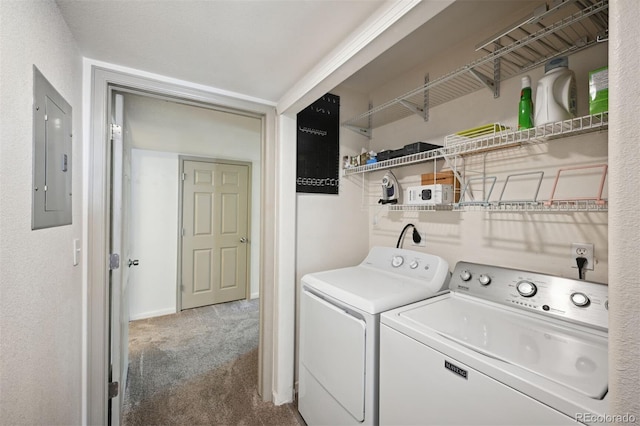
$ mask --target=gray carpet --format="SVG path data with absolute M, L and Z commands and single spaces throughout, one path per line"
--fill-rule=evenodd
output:
M 156 425 L 300 425 L 294 404 L 278 406 L 262 401 L 257 392 L 258 320 L 259 301 L 255 299 L 251 301 L 240 301 L 187 310 L 177 314 L 130 322 L 129 331 L 129 371 L 123 411 L 123 422 L 124 426 Z

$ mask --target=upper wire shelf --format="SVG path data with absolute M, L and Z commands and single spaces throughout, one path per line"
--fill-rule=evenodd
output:
M 608 129 L 608 112 L 595 114 L 543 125 L 519 131 L 501 131 L 463 141 L 437 149 L 379 162 L 362 166 L 344 169 L 344 176 L 364 173 L 392 168 L 398 166 L 414 164 L 459 155 L 469 155 L 494 150 L 507 148 L 521 145 L 525 143 L 536 143 L 563 137 L 566 137 Z
M 427 115 L 426 109 L 434 107 L 484 88 L 490 89 L 498 98 L 500 82 L 537 67 L 553 57 L 574 53 L 602 41 L 606 41 L 608 36 L 608 12 L 609 0 L 565 0 L 555 3 L 551 8 L 533 12 L 530 18 L 512 28 L 499 33 L 479 45 L 477 50 L 489 53 L 476 60 L 436 79 L 428 81 L 423 85 L 396 98 L 392 99 L 342 123 L 346 127 L 370 136 L 370 130 L 417 113 L 426 119 Z

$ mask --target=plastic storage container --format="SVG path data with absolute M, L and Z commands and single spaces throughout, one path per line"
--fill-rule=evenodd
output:
M 540 125 L 569 119 L 575 117 L 576 113 L 576 100 L 577 94 L 575 76 L 574 72 L 568 69 L 568 61 L 567 57 L 559 57 L 548 61 L 545 65 L 545 74 L 538 82 L 536 93 L 535 112 L 534 121 L 536 126 Z

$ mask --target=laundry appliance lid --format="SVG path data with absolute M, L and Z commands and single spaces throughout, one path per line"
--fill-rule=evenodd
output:
M 606 337 L 564 325 L 560 321 L 536 318 L 532 315 L 524 314 L 467 298 L 455 297 L 453 292 L 445 296 L 420 304 L 409 306 L 397 313 L 396 320 L 418 328 L 428 327 L 439 335 L 486 356 L 521 368 L 594 399 L 602 399 L 608 390 L 608 361 Z
M 308 274 L 302 278 L 302 283 L 315 290 L 351 306 L 371 314 L 376 314 L 431 297 L 438 293 L 445 284 L 442 279 L 436 279 L 429 281 L 408 277 L 364 265 L 344 268 Z

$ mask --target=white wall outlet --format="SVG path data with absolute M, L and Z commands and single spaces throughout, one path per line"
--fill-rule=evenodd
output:
M 411 234 L 413 233 L 409 232 L 409 237 L 411 241 L 411 245 L 413 246 L 422 247 L 426 247 L 426 234 L 421 232 L 419 232 L 419 233 L 421 237 L 421 241 L 418 243 L 416 243 L 414 242 Z
M 587 270 L 594 270 L 595 263 L 594 252 L 594 245 L 591 243 L 572 243 L 571 246 L 570 260 L 572 268 L 577 268 L 576 257 L 583 257 L 587 259 L 587 262 L 585 268 Z

